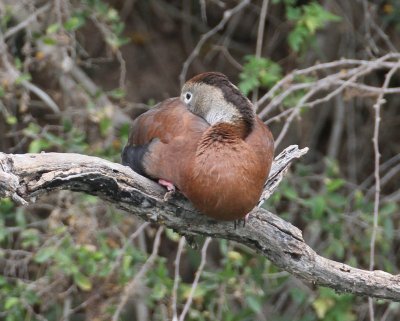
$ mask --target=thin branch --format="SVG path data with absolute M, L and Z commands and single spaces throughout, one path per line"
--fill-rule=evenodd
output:
M 165 190 L 156 183 L 133 172 L 130 168 L 95 157 L 68 153 L 8 154 L 0 153 L 0 197 L 12 197 L 17 202 L 18 198 L 30 203 L 39 196 L 55 190 L 66 189 L 96 195 L 122 209 L 145 220 L 166 226 L 185 236 L 203 235 L 235 241 L 259 252 L 280 268 L 303 280 L 317 285 L 328 286 L 339 292 L 350 292 L 355 294 L 400 301 L 400 277 L 381 271 L 371 271 L 354 268 L 348 265 L 321 257 L 304 242 L 301 231 L 278 216 L 258 207 L 253 210 L 245 227 L 234 230 L 232 222 L 216 221 L 203 215 L 194 209 L 188 201 L 178 193 L 167 202 L 163 200 Z M 285 150 L 287 157 L 278 156 L 266 185 L 272 184 L 278 172 L 283 174 L 291 163 L 297 156 L 299 151 L 297 147 L 291 146 Z
M 28 17 L 18 24 L 17 25 L 10 28 L 4 33 L 4 38 L 5 40 L 21 30 L 29 26 L 29 24 L 30 24 L 36 20 L 38 16 L 47 11 L 51 6 L 51 2 L 49 2 L 37 10 Z
M 206 24 L 207 24 L 207 18 L 206 5 L 206 1 L 204 0 L 199 0 L 200 4 L 201 12 L 202 21 Z
M 134 278 L 126 285 L 122 296 L 119 301 L 117 308 L 112 317 L 112 321 L 118 321 L 120 315 L 128 300 L 132 295 L 139 280 L 141 280 L 154 263 L 157 256 L 160 244 L 161 235 L 164 229 L 163 227 L 159 227 L 156 234 L 154 241 L 153 249 L 151 254 L 147 260 L 136 274 Z
M 205 42 L 219 31 L 223 29 L 226 24 L 232 16 L 239 12 L 250 3 L 250 0 L 242 0 L 233 8 L 224 12 L 223 17 L 219 23 L 213 28 L 206 33 L 202 35 L 192 52 L 183 64 L 181 72 L 179 78 L 181 86 L 184 84 L 189 66 L 197 56 Z
M 38 87 L 27 80 L 22 80 L 20 83 L 24 88 L 31 92 L 35 94 L 55 113 L 59 113 L 60 109 L 54 101 L 48 94 Z M 0 32 L 0 50 L 1 60 L 10 78 L 12 83 L 16 82 L 16 80 L 22 75 L 10 62 L 7 55 L 7 46 L 4 41 L 4 35 Z
M 378 225 L 379 207 L 381 185 L 380 178 L 380 163 L 379 140 L 379 130 L 381 118 L 380 117 L 380 112 L 381 106 L 385 103 L 384 96 L 383 91 L 378 97 L 376 102 L 373 107 L 375 111 L 375 117 L 373 139 L 372 138 L 374 153 L 374 164 L 375 190 L 373 218 L 373 227 L 371 239 L 370 244 L 370 270 L 374 269 L 375 261 L 375 246 L 377 229 Z M 400 61 L 396 66 L 391 69 L 386 75 L 384 83 L 382 87 L 384 89 L 388 88 L 391 79 L 393 75 L 397 70 L 400 66 Z
M 180 273 L 179 271 L 180 265 L 180 261 L 185 243 L 185 237 L 181 237 L 178 246 L 176 257 L 174 263 L 175 268 L 174 277 L 174 281 L 173 288 L 172 297 L 173 321 L 177 321 L 178 320 L 177 307 L 177 295 L 180 277 Z
M 109 275 L 112 276 L 116 270 L 120 265 L 124 255 L 125 254 L 128 247 L 132 242 L 135 238 L 139 236 L 149 224 L 150 223 L 146 222 L 142 224 L 128 237 L 128 238 L 125 242 L 124 246 L 122 247 L 111 268 Z
M 260 208 L 267 199 L 272 195 L 279 185 L 287 171 L 289 168 L 282 165 L 287 163 L 289 158 L 293 160 L 293 159 L 302 157 L 308 152 L 308 148 L 304 148 L 299 150 L 296 145 L 292 145 L 287 148 L 282 152 L 275 158 L 267 181 L 264 186 L 264 188 L 257 206 Z
M 263 0 L 260 16 L 258 28 L 256 47 L 255 57 L 260 58 L 262 53 L 263 41 L 264 37 L 265 23 L 266 19 L 269 0 Z M 254 109 L 257 110 L 258 106 L 257 102 L 258 98 L 258 88 L 256 88 L 253 92 L 252 103 L 253 101 Z
M 21 85 L 29 91 L 35 94 L 55 113 L 60 113 L 60 110 L 58 106 L 50 96 L 44 91 L 32 83 L 26 80 L 21 81 Z
M 207 250 L 210 243 L 212 239 L 211 237 L 207 237 L 201 251 L 201 261 L 197 271 L 196 271 L 194 280 L 185 305 L 183 310 L 180 316 L 179 321 L 184 321 L 186 314 L 187 314 L 192 303 L 194 293 L 197 287 L 200 277 L 205 265 L 206 261 Z
M 374 166 L 375 188 L 374 206 L 373 215 L 373 226 L 371 238 L 370 243 L 370 270 L 373 270 L 375 263 L 375 247 L 378 224 L 380 197 L 381 186 L 380 177 L 380 163 L 379 140 L 379 130 L 381 118 L 380 117 L 380 112 L 381 106 L 385 103 L 383 90 L 373 107 L 375 111 L 375 117 L 373 139 L 372 138 L 374 153 Z M 400 60 L 399 63 L 390 70 L 386 75 L 384 83 L 382 87 L 384 89 L 388 88 L 391 79 L 394 74 L 400 66 Z M 374 310 L 373 301 L 371 296 L 368 301 L 369 305 L 369 309 L 370 319 L 372 321 L 374 320 Z
M 358 66 L 362 66 L 369 65 L 373 63 L 377 64 L 378 60 L 374 60 L 372 61 L 368 60 L 346 59 L 342 59 L 340 60 L 318 64 L 304 69 L 296 70 L 288 74 L 273 86 L 264 96 L 259 99 L 258 104 L 260 106 L 270 99 L 274 97 L 279 90 L 285 87 L 293 82 L 296 77 L 310 74 L 313 75 L 317 72 L 322 71 L 327 72 L 328 69 L 334 68 L 343 69 L 345 70 L 350 67 L 355 65 Z M 385 68 L 389 69 L 394 67 L 396 64 L 396 62 L 390 62 L 386 60 L 393 59 L 400 59 L 400 53 L 390 53 L 379 58 L 379 62 L 376 68 Z M 263 110 L 260 114 L 260 117 L 264 117 Z M 346 74 L 342 74 L 344 75 L 349 74 L 349 70 L 347 70 Z
M 336 75 L 330 75 L 320 82 L 316 84 L 304 95 L 293 109 L 292 113 L 290 115 L 287 119 L 278 137 L 275 141 L 275 146 L 279 146 L 287 132 L 291 124 L 295 117 L 297 117 L 300 111 L 301 107 L 306 106 L 310 108 L 318 104 L 329 101 L 329 100 L 337 95 L 345 89 L 349 83 L 353 83 L 357 79 L 369 73 L 373 70 L 380 67 L 380 64 L 386 60 L 391 55 L 386 55 L 366 65 L 363 64 L 349 72 L 346 74 L 352 76 L 346 80 L 337 88 L 330 92 L 322 98 L 317 99 L 311 102 L 307 101 L 318 92 L 323 89 L 327 88 L 331 81 Z M 261 118 L 263 113 L 260 113 Z
M 260 20 L 259 21 L 257 38 L 256 49 L 256 54 L 255 52 L 256 57 L 261 57 L 262 51 L 263 40 L 264 36 L 265 24 L 269 0 L 263 0 L 260 16 Z

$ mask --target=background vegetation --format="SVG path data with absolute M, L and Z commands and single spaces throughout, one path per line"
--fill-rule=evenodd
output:
M 224 72 L 257 104 L 259 113 L 272 129 L 277 142 L 277 153 L 289 144 L 311 147 L 308 156 L 300 161 L 265 206 L 302 229 L 307 243 L 321 255 L 361 268 L 379 269 L 395 274 L 399 273 L 400 130 L 399 87 L 400 6 L 397 0 L 377 1 L 329 1 L 277 0 L 265 1 L 195 0 L 176 1 L 92 0 L 16 1 L 0 0 L 0 151 L 8 153 L 51 151 L 84 153 L 120 162 L 120 152 L 127 138 L 130 120 L 160 100 L 178 95 L 181 82 L 200 71 L 213 70 Z M 194 320 L 264 320 L 279 321 L 400 320 L 399 303 L 377 300 L 370 306 L 367 299 L 307 284 L 276 268 L 266 259 L 235 243 L 222 240 L 205 241 L 202 251 L 188 247 L 176 233 L 140 221 L 90 196 L 64 191 L 42 198 L 26 208 L 16 207 L 7 199 L 0 201 L 0 320 Z

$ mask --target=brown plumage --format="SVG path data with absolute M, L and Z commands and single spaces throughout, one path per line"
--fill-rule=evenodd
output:
M 133 124 L 128 143 L 122 154 L 123 163 L 129 166 L 139 173 L 154 179 L 162 179 L 173 183 L 202 213 L 219 220 L 236 220 L 245 217 L 258 202 L 264 184 L 268 176 L 273 158 L 274 148 L 273 138 L 267 126 L 255 115 L 250 102 L 223 74 L 210 72 L 201 74 L 191 79 L 183 86 L 181 97 L 166 100 L 136 119 Z

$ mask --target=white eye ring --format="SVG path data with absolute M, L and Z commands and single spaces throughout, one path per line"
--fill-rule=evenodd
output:
M 184 96 L 184 101 L 185 103 L 189 103 L 192 99 L 193 96 L 191 92 L 190 93 L 189 91 L 185 93 Z

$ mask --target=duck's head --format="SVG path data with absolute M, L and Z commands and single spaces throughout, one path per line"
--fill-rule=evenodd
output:
M 255 113 L 251 103 L 239 90 L 236 86 L 232 84 L 224 74 L 215 72 L 207 72 L 198 75 L 187 81 L 182 88 L 180 99 L 185 103 L 190 111 L 206 120 L 211 126 L 220 123 L 228 123 L 244 127 L 246 135 L 251 132 L 255 118 Z

